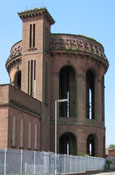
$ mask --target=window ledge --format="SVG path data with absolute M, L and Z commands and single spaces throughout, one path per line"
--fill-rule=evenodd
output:
M 28 51 L 33 51 L 38 49 L 34 47 L 33 48 L 29 48 Z

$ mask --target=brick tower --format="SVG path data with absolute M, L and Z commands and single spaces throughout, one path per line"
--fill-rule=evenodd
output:
M 40 150 L 47 151 L 54 151 L 54 140 L 55 104 L 55 100 L 60 99 L 69 98 L 68 103 L 63 103 L 58 106 L 58 153 L 77 155 L 88 154 L 94 156 L 104 157 L 105 153 L 105 135 L 104 112 L 104 74 L 106 73 L 108 66 L 108 62 L 105 56 L 103 46 L 98 42 L 93 39 L 81 35 L 63 34 L 51 34 L 50 30 L 51 24 L 55 24 L 53 19 L 45 8 L 36 9 L 30 10 L 19 13 L 19 15 L 23 23 L 23 35 L 22 40 L 17 43 L 12 47 L 10 56 L 7 61 L 6 66 L 10 76 L 11 84 L 27 94 L 40 101 L 41 103 L 40 132 Z

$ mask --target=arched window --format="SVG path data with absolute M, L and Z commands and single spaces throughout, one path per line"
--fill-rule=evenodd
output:
M 74 69 L 70 66 L 66 66 L 62 68 L 59 74 L 59 98 L 62 99 L 69 98 L 68 103 L 60 103 L 59 110 L 59 116 L 62 117 L 68 117 L 66 118 L 72 117 L 76 117 L 76 90 L 75 77 L 75 73 Z
M 86 114 L 88 119 L 94 119 L 95 118 L 94 113 L 94 75 L 92 71 L 88 70 L 86 74 L 86 110 L 87 110 Z
M 21 71 L 18 71 L 15 76 L 14 84 L 15 86 L 16 87 L 20 89 L 21 89 Z
M 91 156 L 96 156 L 97 144 L 97 139 L 95 134 L 90 134 L 87 139 L 87 154 Z
M 76 145 L 77 145 L 76 136 L 75 138 L 74 134 L 70 133 L 65 133 L 60 137 L 59 142 L 59 150 L 60 154 L 75 155 L 77 154 Z

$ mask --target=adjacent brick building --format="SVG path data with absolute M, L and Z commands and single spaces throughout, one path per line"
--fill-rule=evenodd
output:
M 113 163 L 113 167 L 115 170 L 115 148 L 108 148 L 108 156 L 107 154 L 108 159 L 110 159 Z
M 23 33 L 22 40 L 13 45 L 11 49 L 10 55 L 6 63 L 6 67 L 10 78 L 10 85 L 0 85 L 0 116 L 1 120 L 0 125 L 0 133 L 1 135 L 0 148 L 8 147 L 9 148 L 19 148 L 46 151 L 54 151 L 54 142 L 55 100 L 60 99 L 69 98 L 68 103 L 63 103 L 58 106 L 58 153 L 78 155 L 87 154 L 95 156 L 104 157 L 105 153 L 105 132 L 104 109 L 104 76 L 108 68 L 108 62 L 105 55 L 103 46 L 98 42 L 93 39 L 81 35 L 63 34 L 52 34 L 50 31 L 51 25 L 54 24 L 54 20 L 45 8 L 29 10 L 19 13 L 19 17 L 21 18 L 23 25 Z

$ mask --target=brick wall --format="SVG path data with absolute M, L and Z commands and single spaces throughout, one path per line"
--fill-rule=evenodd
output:
M 59 142 L 60 136 L 61 136 L 65 133 L 72 133 L 75 137 L 77 141 L 76 147 L 77 151 L 77 155 L 80 155 L 87 154 L 87 139 L 90 134 L 95 134 L 97 139 L 96 148 L 96 156 L 99 157 L 104 157 L 104 154 L 103 149 L 105 145 L 105 143 L 103 143 L 103 139 L 105 135 L 105 128 L 100 128 L 97 126 L 98 127 L 90 126 L 81 126 L 74 122 L 74 124 L 68 124 L 58 125 L 58 153 L 59 151 Z M 52 124 L 51 129 L 51 151 L 54 151 L 55 141 L 54 131 L 54 127 Z
M 40 119 L 27 113 L 20 110 L 18 110 L 14 108 L 10 107 L 9 110 L 9 126 L 8 131 L 9 129 L 8 146 L 10 148 L 15 148 L 19 149 L 22 148 L 28 150 L 28 149 L 33 150 L 39 150 L 40 152 Z M 12 135 L 13 121 L 13 117 L 15 117 L 16 121 L 15 139 L 15 146 L 12 145 Z M 20 127 L 21 129 L 20 122 L 22 119 L 23 121 L 23 145 L 24 146 L 20 147 Z M 29 121 L 31 124 L 31 144 L 30 148 L 28 147 L 29 131 Z M 35 124 L 37 124 L 37 149 L 35 149 Z
M 26 11 L 18 14 L 22 20 L 23 24 L 22 53 L 20 65 L 16 59 L 12 60 L 8 70 L 12 82 L 18 69 L 22 70 L 21 90 L 28 94 L 28 61 L 36 60 L 36 78 L 35 82 L 34 87 L 35 98 L 39 100 L 41 104 L 36 101 L 32 98 L 23 94 L 22 92 L 18 93 L 18 92 L 15 88 L 10 95 L 10 102 L 13 108 L 10 108 L 10 112 L 11 116 L 10 121 L 12 121 L 12 116 L 17 116 L 16 121 L 20 123 L 21 115 L 28 127 L 28 122 L 32 120 L 32 123 L 37 122 L 35 113 L 32 110 L 38 113 L 41 113 L 40 128 L 41 137 L 40 142 L 41 150 L 46 151 L 54 151 L 54 127 L 55 105 L 55 100 L 59 99 L 59 74 L 61 69 L 65 66 L 70 66 L 74 69 L 75 73 L 76 95 L 76 115 L 73 120 L 73 118 L 62 118 L 58 117 L 58 147 L 59 145 L 59 139 L 61 135 L 65 133 L 70 132 L 74 134 L 77 140 L 77 150 L 78 156 L 86 152 L 86 142 L 87 138 L 90 134 L 94 134 L 97 138 L 96 149 L 96 155 L 102 157 L 104 156 L 104 149 L 105 145 L 104 139 L 105 135 L 104 112 L 104 74 L 106 73 L 108 66 L 108 62 L 104 54 L 104 49 L 102 45 L 94 40 L 89 38 L 77 35 L 55 34 L 54 35 L 50 33 L 50 27 L 54 22 L 52 18 L 46 9 L 38 9 L 36 10 Z M 91 70 L 94 74 L 94 80 L 95 88 L 94 92 L 95 102 L 94 111 L 95 119 L 93 120 L 86 119 L 86 71 Z M 35 48 L 29 48 L 30 36 L 30 25 L 35 25 L 36 36 L 35 39 Z M 4 96 L 4 100 L 8 101 L 7 96 L 8 94 L 3 92 Z M 20 131 L 18 126 L 17 130 L 18 136 Z M 26 107 L 26 110 L 22 110 L 21 107 Z M 19 140 L 16 141 L 19 148 Z M 58 109 L 58 115 L 59 113 L 59 107 Z M 25 135 L 28 133 L 25 131 Z M 9 145 L 11 142 L 9 139 Z M 27 146 L 24 147 L 27 149 Z M 27 138 L 27 136 L 23 137 Z
M 77 100 L 76 107 L 76 116 L 74 119 L 70 118 L 64 118 L 58 117 L 58 148 L 59 146 L 59 139 L 62 134 L 67 133 L 69 132 L 74 134 L 77 139 L 77 154 L 80 155 L 87 153 L 87 137 L 91 134 L 95 134 L 97 138 L 96 149 L 96 156 L 103 157 L 104 157 L 104 151 L 105 144 L 104 140 L 105 132 L 103 116 L 103 96 L 102 91 L 103 87 L 102 83 L 104 74 L 106 71 L 105 67 L 102 65 L 98 66 L 95 59 L 94 61 L 92 57 L 86 58 L 85 56 L 81 56 L 76 54 L 68 54 L 62 53 L 61 55 L 57 53 L 56 55 L 56 53 L 52 56 L 51 65 L 51 87 L 52 91 L 51 92 L 51 122 L 52 124 L 50 133 L 51 133 L 50 139 L 51 143 L 51 150 L 54 151 L 54 130 L 53 123 L 54 125 L 55 108 L 54 104 L 56 99 L 59 99 L 59 73 L 62 67 L 67 66 L 71 66 L 74 68 L 76 75 L 75 74 L 76 84 L 76 102 Z M 86 119 L 86 74 L 87 70 L 92 70 L 96 73 L 94 73 L 95 77 L 95 107 L 94 105 L 95 111 L 95 120 L 92 120 Z M 58 110 L 59 112 L 59 107 Z
M 113 167 L 115 170 L 115 149 L 114 148 L 112 149 L 108 149 L 108 157 L 110 160 L 112 156 L 113 159 Z
M 33 98 L 21 91 L 10 85 L 4 85 L 0 86 L 0 131 L 1 137 L 0 148 L 14 148 L 21 149 L 19 148 L 35 150 L 40 150 L 40 137 L 41 133 L 40 128 L 40 123 L 41 107 L 41 103 L 37 100 Z M 30 127 L 31 133 L 30 137 L 31 145 L 30 149 L 28 146 L 29 134 L 29 123 L 31 123 L 31 129 Z M 23 146 L 20 146 L 20 140 L 21 134 L 23 138 Z M 20 130 L 21 128 L 21 120 L 23 121 L 23 124 L 22 135 Z M 36 145 L 35 147 L 35 143 L 36 141 Z M 35 128 L 36 126 L 36 130 Z
M 1 137 L 0 142 L 0 149 L 3 149 L 8 147 L 8 107 L 6 106 L 0 106 L 0 139 Z

